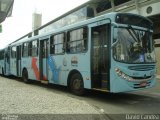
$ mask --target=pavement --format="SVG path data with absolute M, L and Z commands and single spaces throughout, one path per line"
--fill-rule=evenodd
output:
M 40 85 L 32 84 L 26 84 L 21 81 L 17 79 L 12 79 L 8 78 L 0 77 L 0 120 L 1 120 L 1 114 L 93 114 L 101 114 L 101 112 L 94 107 L 83 100 L 75 98 L 68 96 L 65 92 L 56 90 L 52 88 L 53 86 L 48 87 L 41 84 L 41 87 Z M 6 119 L 9 120 L 11 119 Z

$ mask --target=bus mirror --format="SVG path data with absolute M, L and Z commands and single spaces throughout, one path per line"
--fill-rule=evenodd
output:
M 116 28 L 117 26 L 118 28 L 118 24 L 114 22 L 112 22 L 112 26 Z
M 116 28 L 114 28 L 113 37 L 113 41 L 114 43 L 117 39 L 117 35 L 118 29 Z
M 117 35 L 118 29 L 116 28 L 114 28 L 113 37 L 113 42 L 112 47 L 113 47 L 117 44 L 119 40 L 117 39 L 118 33 Z

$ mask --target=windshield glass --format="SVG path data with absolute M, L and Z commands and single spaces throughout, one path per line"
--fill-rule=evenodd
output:
M 154 44 L 153 43 L 152 37 L 152 33 L 148 31 L 140 30 L 135 30 L 130 26 L 127 28 L 115 28 L 117 32 L 118 33 L 114 35 L 118 36 L 115 38 L 117 38 L 115 42 L 116 43 L 113 48 L 113 55 L 114 59 L 121 62 L 130 63 L 151 63 L 155 62 Z

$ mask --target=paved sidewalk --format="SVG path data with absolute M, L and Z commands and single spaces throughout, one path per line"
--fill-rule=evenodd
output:
M 68 96 L 70 94 L 63 91 L 60 91 L 53 88 L 32 84 L 26 84 L 20 81 L 15 79 L 11 79 L 3 77 L 0 76 L 0 120 L 54 120 L 81 120 L 85 119 L 90 120 L 109 120 L 109 118 L 102 114 L 104 113 L 92 105 L 82 99 L 78 99 L 75 97 Z
M 64 92 L 58 91 L 55 89 L 53 89 L 32 84 L 26 84 L 17 80 L 14 80 L 6 78 L 0 77 L 0 114 L 100 114 L 100 112 L 92 106 L 83 100 L 78 99 L 70 97 Z

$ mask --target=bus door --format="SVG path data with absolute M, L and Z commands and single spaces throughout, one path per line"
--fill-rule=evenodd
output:
M 93 89 L 98 89 L 109 90 L 110 76 L 110 52 L 109 47 L 110 39 L 109 41 L 110 35 L 110 24 L 105 24 L 99 25 L 101 24 L 97 23 L 90 28 L 91 42 L 91 84 Z M 103 21 L 102 22 L 103 24 Z
M 5 51 L 4 65 L 4 74 L 7 75 L 9 74 L 10 68 L 10 47 L 8 47 Z
M 47 39 L 40 40 L 40 44 L 39 51 L 40 52 L 39 57 L 39 63 L 40 77 L 41 82 L 46 81 L 48 81 L 48 77 L 47 79 L 48 73 L 48 66 L 47 62 L 48 54 L 48 46 L 49 38 L 45 38 Z
M 17 46 L 16 49 L 16 64 L 17 76 L 21 76 L 21 46 Z

